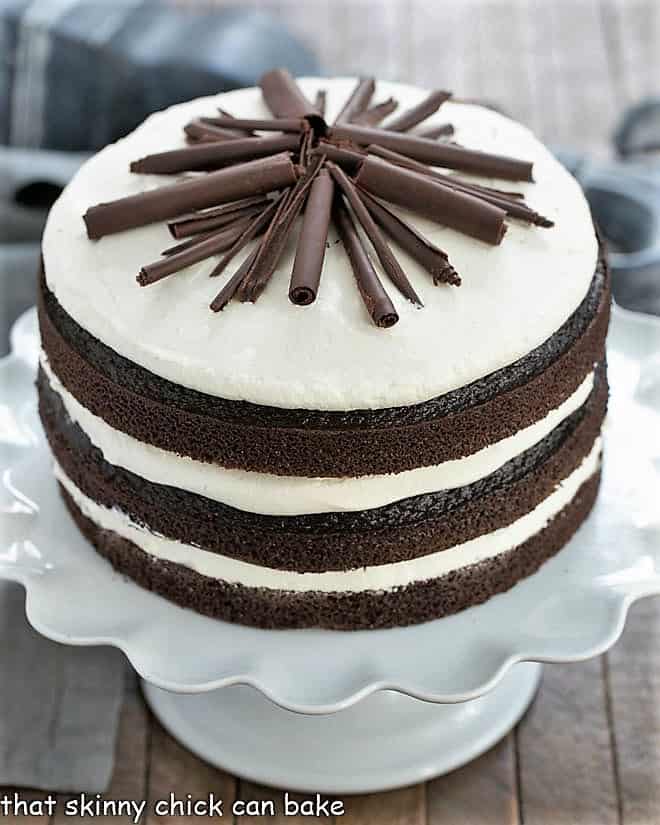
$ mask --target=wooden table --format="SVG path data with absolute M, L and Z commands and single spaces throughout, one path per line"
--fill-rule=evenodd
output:
M 344 825 L 532 825 L 647 825 L 660 822 L 660 600 L 650 598 L 633 607 L 622 639 L 608 654 L 584 663 L 546 666 L 541 688 L 531 708 L 516 729 L 490 751 L 467 766 L 428 783 L 386 793 L 343 797 L 345 813 L 335 821 Z M 172 792 L 181 800 L 187 795 L 205 800 L 211 792 L 224 799 L 228 809 L 233 799 L 273 800 L 278 811 L 282 810 L 283 793 L 246 782 L 206 765 L 173 740 L 149 713 L 135 684 L 127 692 L 120 725 L 115 776 L 105 798 L 163 800 Z M 236 818 L 239 823 L 304 823 L 329 819 L 277 816 Z M 147 816 L 147 825 L 181 825 L 193 819 Z M 61 795 L 53 825 L 82 821 L 62 814 L 65 797 Z M 47 825 L 46 819 L 7 819 L 16 825 Z M 94 825 L 115 825 L 128 820 L 106 819 L 86 820 Z
M 550 142 L 598 153 L 606 152 L 611 131 L 625 107 L 643 96 L 660 93 L 660 2 L 656 0 L 494 0 L 383 0 L 242 0 L 242 5 L 272 8 L 318 52 L 328 72 L 363 73 L 453 89 L 457 94 L 494 100 Z M 546 666 L 540 692 L 523 721 L 500 744 L 468 766 L 425 784 L 387 793 L 344 798 L 346 813 L 339 820 L 347 825 L 506 825 L 523 822 L 527 825 L 649 825 L 660 822 L 660 600 L 649 599 L 633 607 L 623 638 L 610 653 L 585 663 Z M 255 786 L 207 766 L 176 743 L 150 715 L 136 687 L 127 693 L 118 741 L 116 771 L 107 798 L 160 799 L 172 792 L 204 799 L 211 790 L 229 802 L 234 798 L 282 800 L 282 793 Z M 241 822 L 310 822 L 311 818 L 239 818 Z M 176 823 L 190 820 L 151 816 L 147 822 Z M 76 821 L 57 815 L 56 824 Z

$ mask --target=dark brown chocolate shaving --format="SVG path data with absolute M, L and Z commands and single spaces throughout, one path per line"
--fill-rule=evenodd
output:
M 367 154 L 366 151 L 360 150 L 350 144 L 340 145 L 324 140 L 319 140 L 317 147 L 313 150 L 313 154 L 318 156 L 324 155 L 330 160 L 336 163 L 352 174 L 357 171 Z
M 258 248 L 255 248 L 246 258 L 234 274 L 229 280 L 210 304 L 210 309 L 214 312 L 222 311 L 227 304 L 231 301 L 254 261 L 257 254 Z
M 352 122 L 355 124 L 369 126 L 376 126 L 382 122 L 387 116 L 395 111 L 398 107 L 398 103 L 395 99 L 391 97 L 380 103 L 374 105 L 369 108 L 355 117 Z
M 229 217 L 234 219 L 228 224 L 210 229 L 201 233 L 195 234 L 182 242 L 163 251 L 161 255 L 170 255 L 174 253 L 193 246 L 205 238 L 221 233 L 225 234 L 230 241 L 227 245 L 227 249 L 234 240 L 240 236 L 257 214 L 260 214 L 261 210 L 248 215 L 238 215 L 235 213 Z
M 359 291 L 368 312 L 376 326 L 386 328 L 390 327 L 397 323 L 399 318 L 395 308 L 383 287 L 364 247 L 346 207 L 339 198 L 335 198 L 333 210 L 333 218 L 350 262 Z
M 296 251 L 289 288 L 289 298 L 292 303 L 301 306 L 309 305 L 316 300 L 325 255 L 325 251 L 334 195 L 334 183 L 326 170 L 321 169 L 310 189 Z
M 335 140 L 347 140 L 364 146 L 372 144 L 393 150 L 414 159 L 430 165 L 460 170 L 478 175 L 515 180 L 532 180 L 532 163 L 508 157 L 468 149 L 451 144 L 386 130 L 348 124 L 339 124 L 330 130 L 329 137 Z
M 437 139 L 441 137 L 451 137 L 454 133 L 454 127 L 450 122 L 438 125 L 428 127 L 415 133 L 417 136 L 429 139 Z
M 267 201 L 263 206 L 251 207 L 238 211 L 212 218 L 188 221 L 182 224 L 176 224 L 171 227 L 171 231 L 178 232 L 174 237 L 184 238 L 191 236 L 195 237 L 205 233 L 214 231 L 243 223 L 246 219 L 250 219 L 261 212 Z
M 290 73 L 285 69 L 275 69 L 263 75 L 260 81 L 260 85 L 264 99 L 268 107 L 276 118 L 305 118 L 316 128 L 324 128 L 324 122 L 321 114 L 306 97 Z
M 327 99 L 327 92 L 323 89 L 319 89 L 316 94 L 314 104 L 315 109 L 319 112 L 322 117 L 325 118 L 326 105 Z
M 461 284 L 447 254 L 390 209 L 388 201 L 490 244 L 500 244 L 506 230 L 506 215 L 540 226 L 552 226 L 552 222 L 532 210 L 519 192 L 507 192 L 440 171 L 437 167 L 514 180 L 532 180 L 532 164 L 518 159 L 471 150 L 448 139 L 454 131 L 450 124 L 440 124 L 409 133 L 451 97 L 447 92 L 433 91 L 419 104 L 377 128 L 399 105 L 393 98 L 371 105 L 376 85 L 370 77 L 358 81 L 331 129 L 325 124 L 326 92 L 319 89 L 312 105 L 287 70 L 277 69 L 263 76 L 260 86 L 273 118 L 239 118 L 218 107 L 218 116 L 198 117 L 183 127 L 189 147 L 150 155 L 130 165 L 135 173 L 178 174 L 177 183 L 92 207 L 84 217 L 90 239 L 165 220 L 178 243 L 164 250 L 161 259 L 142 268 L 137 279 L 141 285 L 152 284 L 199 261 L 224 253 L 209 274 L 218 277 L 239 252 L 258 237 L 262 237 L 210 305 L 217 313 L 234 297 L 255 302 L 275 272 L 306 201 L 289 287 L 289 300 L 302 306 L 315 302 L 322 271 L 330 218 L 337 222 L 362 297 L 375 324 L 384 328 L 398 322 L 398 315 L 382 285 L 361 236 L 366 235 L 385 273 L 407 299 L 421 306 L 421 300 L 395 256 L 390 240 L 431 273 L 434 283 Z
M 250 215 L 262 210 L 270 203 L 267 197 L 256 196 L 220 206 L 180 216 L 173 220 L 168 222 L 168 227 L 173 238 L 182 238 L 219 228 L 229 223 L 244 215 Z
M 193 142 L 211 142 L 229 140 L 235 140 L 245 135 L 216 127 L 203 122 L 199 118 L 192 121 L 184 126 L 184 131 L 188 139 Z
M 356 184 L 374 195 L 423 215 L 436 222 L 453 228 L 484 242 L 495 245 L 500 243 L 506 231 L 505 211 L 472 195 L 440 185 L 429 177 L 405 168 L 390 163 L 378 157 L 368 156 L 362 165 L 356 179 Z
M 130 167 L 132 172 L 155 174 L 173 174 L 185 171 L 205 171 L 215 169 L 232 164 L 270 156 L 279 152 L 296 150 L 299 145 L 299 135 L 283 134 L 264 137 L 249 137 L 189 146 L 185 148 L 150 155 L 132 163 Z
M 282 208 L 277 211 L 262 242 L 254 262 L 240 287 L 239 294 L 242 301 L 255 302 L 268 282 L 278 264 L 295 221 L 301 211 L 313 182 L 321 167 L 321 162 L 317 162 L 305 178 L 301 178 L 288 196 L 282 201 Z
M 142 286 L 150 285 L 193 264 L 225 251 L 233 245 L 237 238 L 241 236 L 244 230 L 231 228 L 233 229 L 213 233 L 201 240 L 196 238 L 194 243 L 186 242 L 178 252 L 172 252 L 156 262 L 142 267 L 137 278 L 138 283 Z
M 406 132 L 426 119 L 437 111 L 443 103 L 451 97 L 451 93 L 443 90 L 434 90 L 425 99 L 418 104 L 403 112 L 387 124 L 386 129 L 398 132 Z
M 257 194 L 265 194 L 295 184 L 299 174 L 288 153 L 279 154 L 230 167 L 189 180 L 165 186 L 89 208 L 84 216 L 88 237 L 93 239 L 176 217 L 192 210 L 214 206 Z
M 364 190 L 360 190 L 362 199 L 376 221 L 393 240 L 432 275 L 434 284 L 445 283 L 457 286 L 461 285 L 461 278 L 450 263 L 447 253 L 436 246 L 421 233 L 413 227 L 409 225 L 387 208 L 384 204 Z
M 204 124 L 209 124 L 215 127 L 230 127 L 233 123 L 238 128 L 245 130 L 251 130 L 273 132 L 289 132 L 299 134 L 305 127 L 309 128 L 307 123 L 304 119 L 298 118 L 271 118 L 267 119 L 247 118 L 230 118 L 222 116 L 214 118 L 203 118 L 201 119 Z
M 195 236 L 162 250 L 161 255 L 166 256 L 173 255 L 183 251 L 193 246 L 216 233 L 215 231 L 208 231 Z
M 384 237 L 369 211 L 364 204 L 354 185 L 348 178 L 341 168 L 329 161 L 327 165 L 335 181 L 340 188 L 342 192 L 372 245 L 385 272 L 404 297 L 419 306 L 423 304 L 388 245 Z
M 367 109 L 375 91 L 375 81 L 373 77 L 360 79 L 335 119 L 334 123 L 350 123 Z
M 299 155 L 300 164 L 305 168 L 310 164 L 310 156 L 312 141 L 312 134 L 311 130 L 306 130 L 305 132 L 300 146 Z
M 217 110 L 220 115 L 233 121 L 236 119 L 234 115 L 221 107 L 217 107 Z M 244 132 L 246 136 L 250 135 L 254 136 L 254 132 L 250 130 L 238 130 Z
M 553 222 L 533 210 L 518 198 L 513 197 L 507 193 L 462 181 L 454 176 L 440 172 L 424 164 L 382 147 L 374 146 L 367 149 L 368 153 L 378 156 L 388 161 L 428 176 L 442 185 L 458 191 L 468 193 L 505 210 L 508 215 L 539 226 L 548 228 L 554 226 Z
M 273 200 L 268 208 L 260 214 L 255 217 L 244 231 L 236 240 L 227 251 L 223 257 L 209 274 L 209 277 L 216 277 L 220 275 L 229 263 L 235 256 L 239 252 L 252 240 L 263 231 L 269 224 L 274 215 L 285 200 L 290 190 L 286 188 L 277 198 Z

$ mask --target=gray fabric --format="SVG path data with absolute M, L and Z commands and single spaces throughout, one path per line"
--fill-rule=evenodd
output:
M 97 149 L 129 132 L 149 113 L 185 99 L 255 84 L 261 74 L 274 66 L 285 66 L 297 75 L 318 73 L 318 60 L 274 16 L 255 9 L 242 8 L 239 0 L 232 7 L 202 8 L 181 8 L 147 0 L 123 0 L 119 4 L 100 0 L 56 0 L 28 3 L 14 1 L 5 6 L 0 3 L 0 43 L 3 59 L 0 63 L 0 141 L 18 146 L 76 150 Z
M 0 785 L 13 785 L 53 791 L 100 792 L 107 788 L 112 776 L 118 719 L 123 697 L 126 664 L 122 652 L 108 647 L 84 648 L 56 644 L 40 636 L 27 623 L 24 613 L 25 598 L 23 588 L 12 583 L 0 582 Z

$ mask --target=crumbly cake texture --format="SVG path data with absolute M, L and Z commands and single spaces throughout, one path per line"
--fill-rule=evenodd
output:
M 427 125 L 439 132 L 451 120 L 455 140 L 466 147 L 532 161 L 534 182 L 505 183 L 555 224 L 541 230 L 511 219 L 501 245 L 490 245 L 397 207 L 391 211 L 446 252 L 462 281 L 460 287 L 434 283 L 419 263 L 392 244 L 423 309 L 391 292 L 399 323 L 387 330 L 375 327 L 355 286 L 345 246 L 355 241 L 331 227 L 314 302 L 300 307 L 288 299 L 287 283 L 295 264 L 296 244 L 291 240 L 256 304 L 230 303 L 217 315 L 207 308 L 220 283 L 207 277 L 214 261 L 202 260 L 143 289 L 134 276 L 167 245 L 168 226 L 158 223 L 89 241 L 81 217 L 93 204 L 154 189 L 166 176 L 130 172 L 128 162 L 181 145 L 183 126 L 222 107 L 240 118 L 267 118 L 260 90 L 244 90 L 182 104 L 151 117 L 135 133 L 103 151 L 82 168 L 53 209 L 45 232 L 39 306 L 42 353 L 38 382 L 40 410 L 66 507 L 85 536 L 123 574 L 174 602 L 213 617 L 268 628 L 319 626 L 344 630 L 405 625 L 449 615 L 508 589 L 561 549 L 588 514 L 597 493 L 607 389 L 604 345 L 609 315 L 609 276 L 583 196 L 575 182 L 526 129 L 487 109 L 444 100 Z M 339 111 L 356 82 L 342 79 L 300 81 L 308 98 L 325 89 L 328 119 Z M 377 84 L 375 100 L 397 97 L 404 111 L 427 99 L 425 92 L 396 84 Z M 472 186 L 503 187 L 502 180 L 470 176 Z M 298 288 L 309 288 L 305 274 L 298 273 Z

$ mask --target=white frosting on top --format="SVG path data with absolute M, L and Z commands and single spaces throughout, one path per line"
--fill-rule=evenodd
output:
M 530 205 L 556 222 L 554 229 L 531 228 L 512 220 L 501 246 L 493 247 L 413 215 L 400 213 L 446 252 L 464 280 L 461 288 L 433 287 L 429 274 L 397 249 L 396 254 L 426 306 L 418 310 L 386 283 L 401 320 L 389 331 L 374 327 L 358 294 L 344 250 L 331 230 L 318 300 L 309 307 L 294 307 L 286 296 L 295 246 L 292 242 L 268 286 L 255 305 L 233 302 L 218 316 L 207 308 L 227 277 L 208 279 L 214 261 L 203 262 L 142 289 L 134 280 L 141 266 L 154 260 L 172 242 L 164 222 L 93 241 L 86 238 L 82 215 L 92 205 L 173 182 L 171 177 L 131 174 L 129 162 L 147 154 L 185 145 L 182 126 L 195 115 L 212 115 L 219 104 L 240 116 L 268 116 L 259 89 L 246 89 L 184 103 L 149 117 L 135 132 L 91 158 L 79 171 L 51 211 L 42 243 L 48 284 L 64 308 L 81 325 L 114 350 L 164 378 L 209 394 L 287 408 L 340 410 L 414 404 L 448 392 L 512 363 L 548 338 L 571 315 L 586 293 L 596 265 L 597 247 L 588 207 L 577 183 L 526 128 L 488 109 L 465 104 L 446 103 L 430 122 L 453 122 L 457 141 L 467 146 L 533 160 L 535 183 L 517 184 L 479 178 L 490 185 L 523 191 Z M 327 89 L 330 122 L 355 84 L 352 78 L 300 81 L 309 97 L 320 87 Z M 396 96 L 402 109 L 423 99 L 425 91 L 394 83 L 378 83 L 377 99 Z
M 540 530 L 573 499 L 581 485 L 595 473 L 600 463 L 601 440 L 599 436 L 588 455 L 570 475 L 558 484 L 554 491 L 535 508 L 511 524 L 448 549 L 404 561 L 341 571 L 311 572 L 303 573 L 259 566 L 200 549 L 156 534 L 136 524 L 122 511 L 102 506 L 85 496 L 68 478 L 59 466 L 54 467 L 56 475 L 84 515 L 103 528 L 111 530 L 134 543 L 149 555 L 183 565 L 203 575 L 246 586 L 290 591 L 357 592 L 368 590 L 380 591 L 438 577 L 458 569 L 498 555 L 519 546 Z
M 53 391 L 58 394 L 69 417 L 80 426 L 109 463 L 126 469 L 154 483 L 177 487 L 248 512 L 283 516 L 336 511 L 355 511 L 380 507 L 408 497 L 467 485 L 495 471 L 505 463 L 537 443 L 584 403 L 593 387 L 594 376 L 591 372 L 574 393 L 542 419 L 512 435 L 463 458 L 402 472 L 353 478 L 322 478 L 291 477 L 227 468 L 194 460 L 140 441 L 114 428 L 80 404 L 53 372 L 46 355 L 41 353 L 41 364 Z

